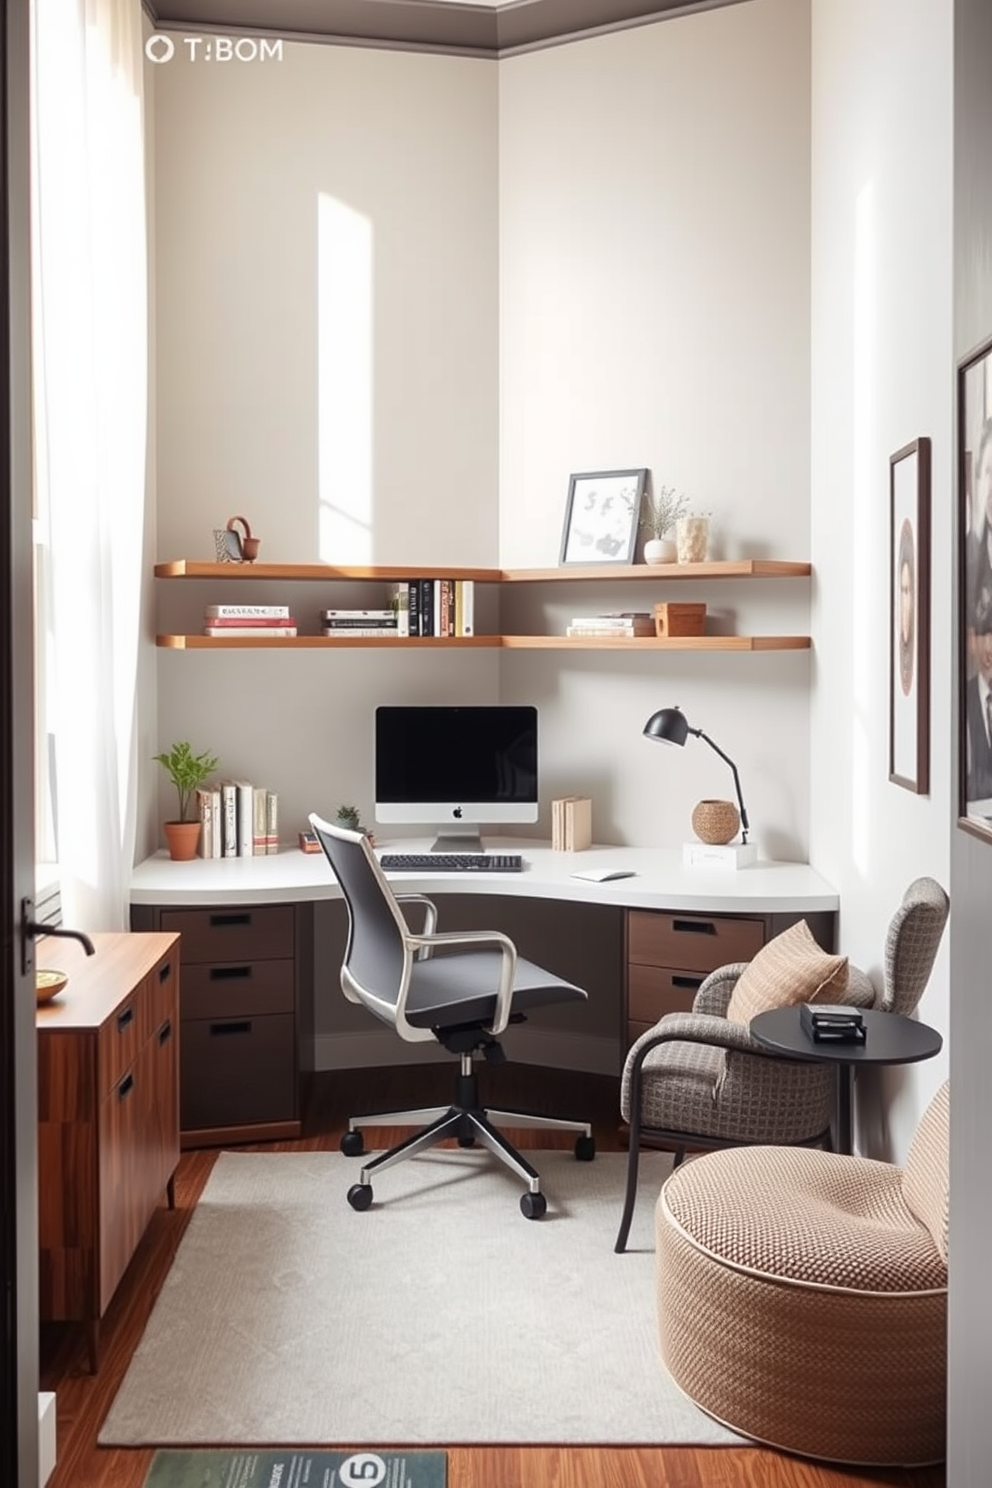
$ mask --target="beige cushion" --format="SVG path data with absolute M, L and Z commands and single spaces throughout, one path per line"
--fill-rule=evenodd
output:
M 745 1025 L 760 1013 L 775 1008 L 813 1001 L 828 1002 L 841 1000 L 847 988 L 848 962 L 846 957 L 826 953 L 819 947 L 805 920 L 801 920 L 763 946 L 744 970 L 736 984 L 727 1007 L 726 1018 Z

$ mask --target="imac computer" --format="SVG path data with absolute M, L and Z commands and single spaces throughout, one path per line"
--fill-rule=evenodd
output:
M 528 824 L 538 821 L 538 777 L 537 708 L 531 705 L 482 706 L 377 706 L 375 713 L 374 768 L 374 809 L 377 823 L 425 826 L 438 832 L 432 852 L 483 852 L 479 829 L 482 824 Z

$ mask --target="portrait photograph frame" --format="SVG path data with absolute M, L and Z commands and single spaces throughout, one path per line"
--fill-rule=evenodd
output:
M 583 566 L 633 563 L 648 472 L 647 466 L 633 469 L 574 473 L 570 477 L 559 560 L 560 566 Z
M 957 461 L 958 483 L 957 540 L 957 641 L 958 699 L 957 718 L 958 801 L 957 824 L 962 830 L 992 844 L 992 657 L 992 335 L 961 359 L 957 368 Z
M 929 794 L 930 676 L 930 612 L 931 440 L 925 436 L 912 440 L 889 457 L 890 530 L 889 623 L 889 781 L 919 795 Z

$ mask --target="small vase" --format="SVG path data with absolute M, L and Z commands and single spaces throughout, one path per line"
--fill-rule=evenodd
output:
M 700 841 L 710 845 L 727 845 L 735 837 L 740 826 L 740 815 L 737 807 L 730 801 L 708 799 L 699 801 L 693 810 L 691 818 L 692 827 Z
M 677 555 L 677 547 L 675 541 L 667 537 L 656 537 L 644 542 L 644 559 L 647 564 L 654 565 L 675 562 Z
M 188 822 L 171 821 L 162 824 L 169 850 L 170 858 L 179 861 L 188 861 L 196 856 L 200 830 L 200 821 Z
M 691 516 L 680 518 L 677 524 L 677 550 L 679 563 L 696 563 L 705 561 L 708 553 L 709 531 L 709 519 L 705 516 Z

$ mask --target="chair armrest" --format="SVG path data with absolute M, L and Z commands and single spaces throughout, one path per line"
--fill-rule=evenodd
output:
M 694 997 L 692 1011 L 696 1013 L 713 1015 L 724 1017 L 735 985 L 748 963 L 742 962 L 727 964 L 708 974 L 699 987 Z
M 404 917 L 409 924 L 409 918 L 406 914 L 405 906 L 416 904 L 424 907 L 424 923 L 420 933 L 424 935 L 432 935 L 436 929 L 438 914 L 435 902 L 423 894 L 413 893 L 407 894 L 394 894 L 394 899 L 403 909 Z M 427 959 L 430 954 L 430 948 L 422 948 L 417 953 L 417 959 Z
M 643 1056 L 662 1043 L 677 1041 L 698 1043 L 761 1055 L 782 1058 L 773 1051 L 762 1047 L 752 1038 L 747 1025 L 731 1022 L 722 1016 L 693 1012 L 672 1012 L 663 1016 L 653 1028 L 642 1034 L 628 1053 L 628 1060 L 633 1056 L 643 1063 Z
M 407 936 L 407 945 L 419 957 L 423 954 L 429 955 L 437 946 L 476 948 L 487 945 L 497 948 L 501 953 L 501 963 L 496 992 L 496 1007 L 492 1025 L 487 1031 L 497 1038 L 509 1024 L 516 968 L 517 954 L 513 941 L 500 931 L 467 931 Z

